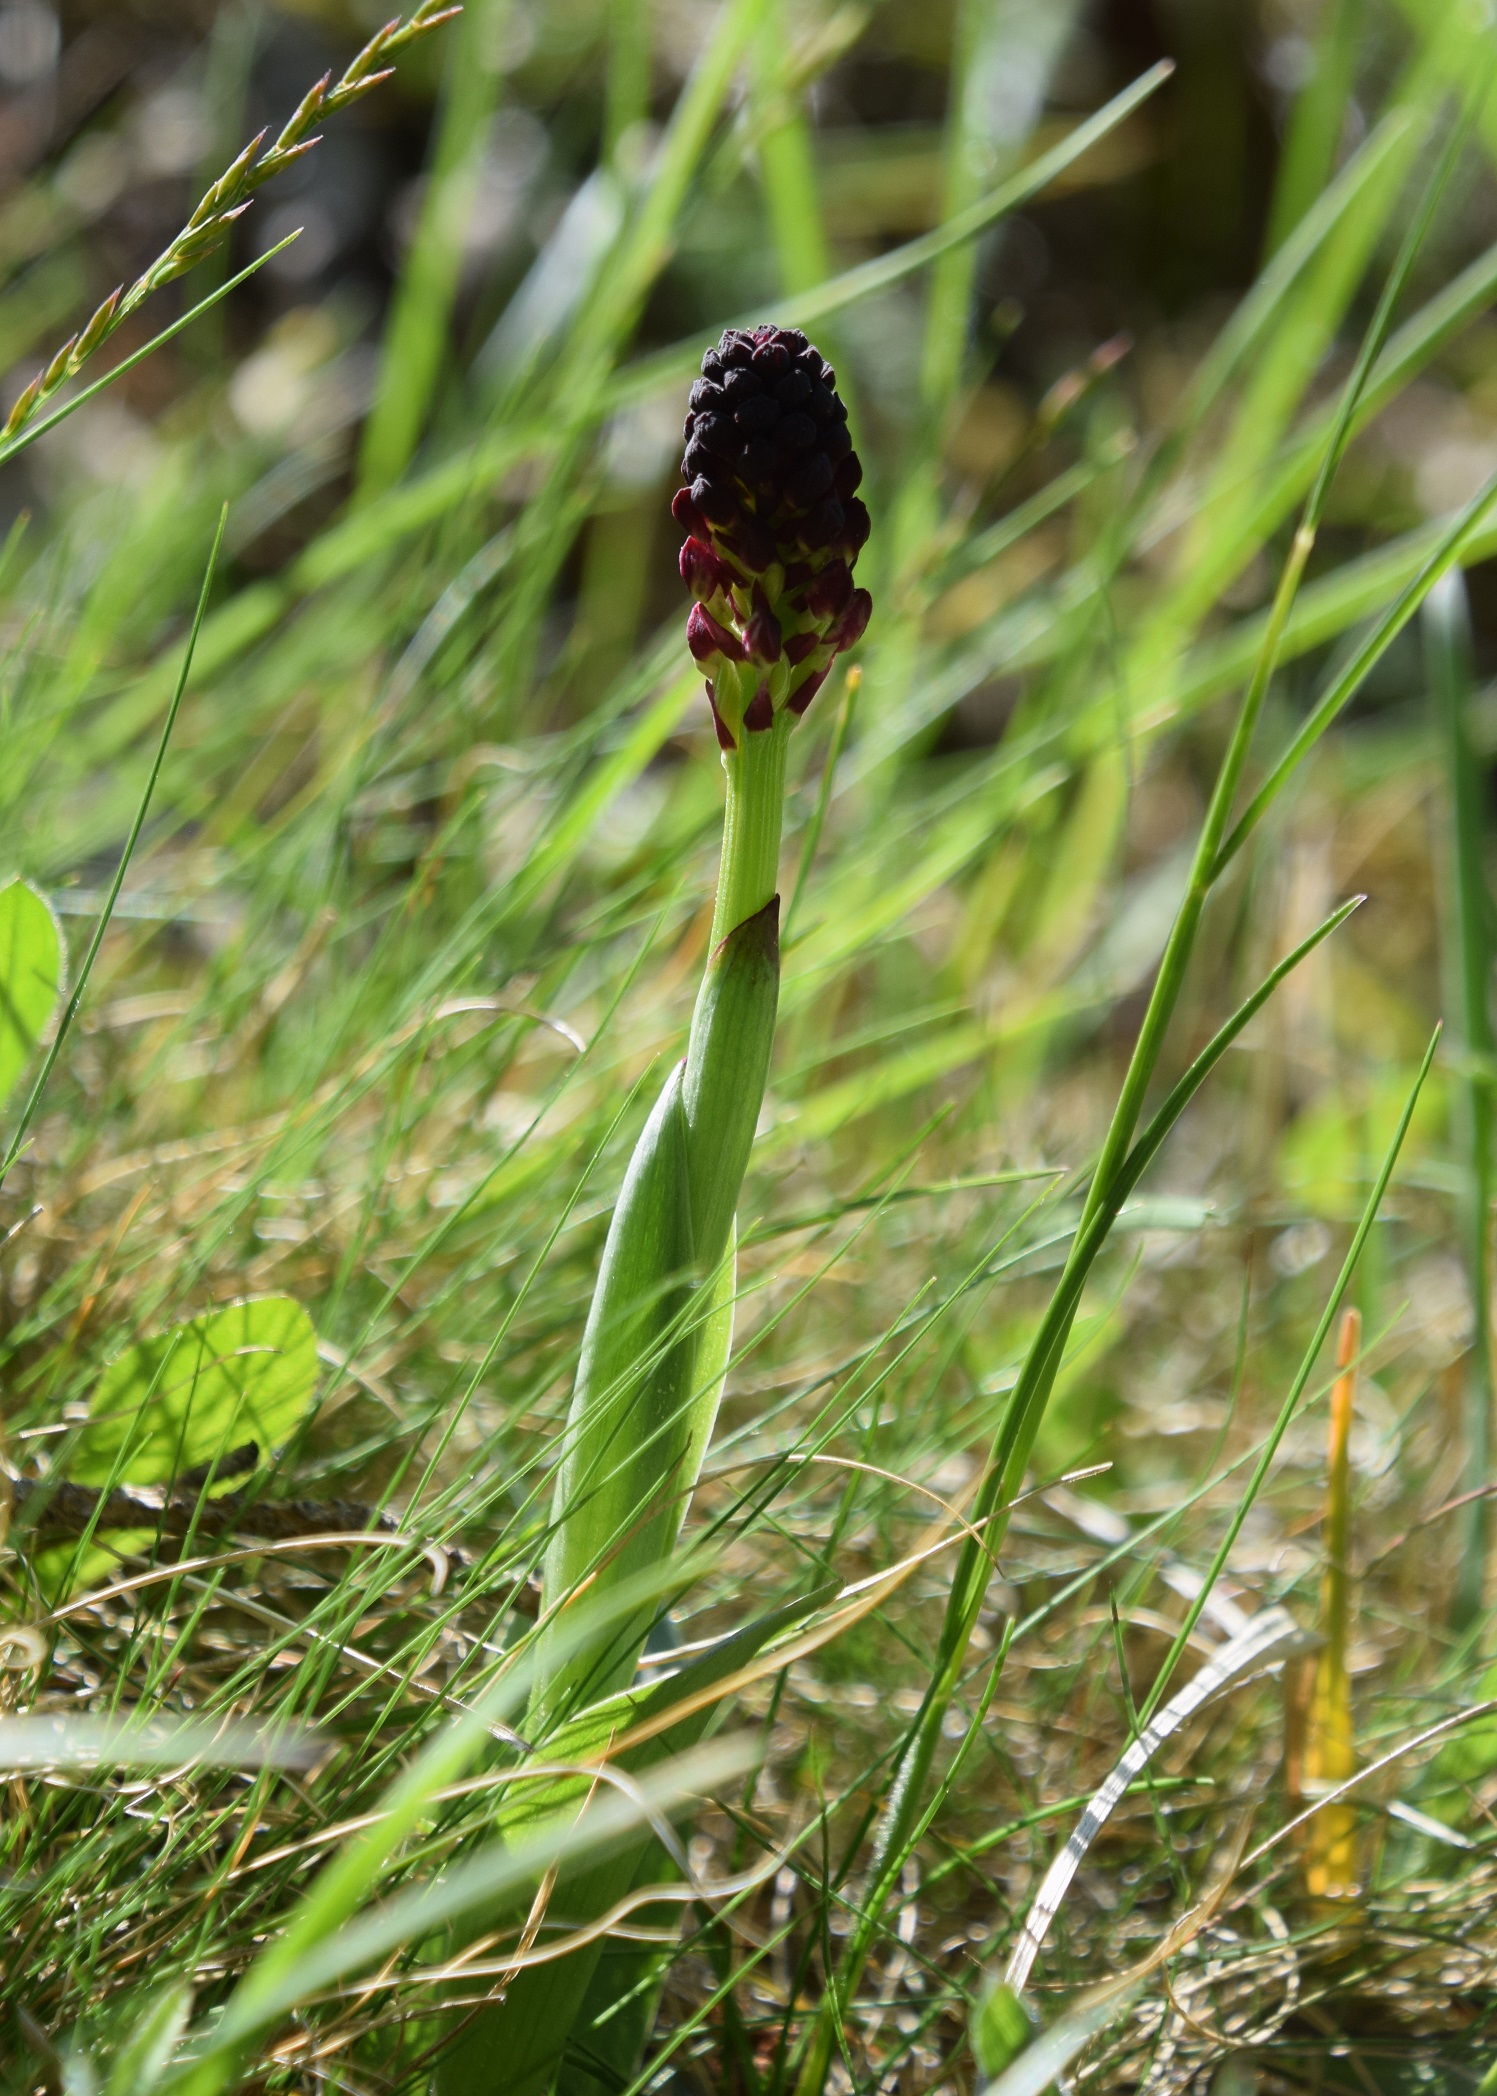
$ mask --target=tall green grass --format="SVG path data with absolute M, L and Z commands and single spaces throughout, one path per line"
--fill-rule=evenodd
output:
M 1339 733 L 1425 604 L 1449 717 L 1463 1061 L 1451 1071 L 1481 1113 L 1481 862 L 1448 578 L 1497 548 L 1489 486 L 1449 517 L 1331 530 L 1348 445 L 1463 338 L 1497 284 L 1493 250 L 1429 290 L 1423 264 L 1493 113 L 1453 27 L 1420 10 L 1384 107 L 1340 164 L 1324 144 L 1355 9 L 1327 15 L 1325 68 L 1294 118 L 1265 262 L 1162 423 L 1135 429 L 1124 373 L 1098 366 L 1030 424 L 1024 487 L 965 486 L 951 459 L 987 354 L 972 330 L 975 243 L 1174 90 L 1156 70 L 1042 152 L 1035 134 L 1067 10 L 959 6 L 937 228 L 836 270 L 806 98 L 839 42 L 796 44 L 772 0 L 725 0 L 651 153 L 638 152 L 647 8 L 613 4 L 599 41 L 612 234 L 496 380 L 444 356 L 456 212 L 498 85 L 466 62 L 496 5 L 451 26 L 426 211 L 394 299 L 348 506 L 269 576 L 235 559 L 235 514 L 262 502 L 269 461 L 224 428 L 212 378 L 158 431 L 139 483 L 77 494 L 8 549 L 1 800 L 8 859 L 79 935 L 68 1017 L 6 1102 L 4 1412 L 18 1494 L 5 1573 L 15 1707 L 291 1723 L 316 1733 L 321 1765 L 12 1778 L 3 1863 L 12 2082 L 110 2090 L 425 2086 L 464 2016 L 599 1923 L 555 1892 L 651 1835 L 651 1873 L 627 1888 L 557 2087 L 641 2091 L 670 2070 L 758 2092 L 941 2085 L 1030 1871 L 1102 1769 L 1075 1741 L 1145 1722 L 1200 1628 L 1156 1576 L 1162 1549 L 1292 1604 L 1316 1568 L 1243 1555 L 1270 1510 L 1293 1528 L 1292 1436 L 1356 1256 L 1393 1229 L 1407 1257 L 1368 1343 L 1409 1409 L 1432 1404 L 1397 1322 L 1469 1190 L 1421 1132 L 1428 1015 L 1387 994 L 1393 1068 L 1360 1072 L 1372 1166 L 1308 1194 L 1345 1256 L 1338 1279 L 1262 1276 L 1286 1197 L 1254 1157 L 1234 1193 L 1257 1244 L 1246 1292 L 1188 1170 L 1189 1142 L 1256 1111 L 1264 1031 L 1322 967 L 1375 974 L 1338 886 L 1307 921 L 1273 902 L 1287 830 L 1312 791 L 1372 807 L 1437 757 L 1429 722 Z M 793 748 L 781 892 L 792 898 L 772 1084 L 739 1214 L 738 1331 L 721 1419 L 678 1561 L 537 1627 L 556 1450 L 605 1227 L 663 1059 L 679 1053 L 706 944 L 721 787 L 679 608 L 660 618 L 629 531 L 666 533 L 667 455 L 641 498 L 616 463 L 736 308 L 670 348 L 633 352 L 651 296 L 730 195 L 753 211 L 782 293 L 770 316 L 834 337 L 871 469 L 873 624 L 853 687 L 830 683 Z M 1110 1959 L 1144 1957 L 1230 1849 L 1219 1798 L 1278 1751 L 1272 1698 L 1245 1690 L 1241 1722 L 1146 1801 Z M 213 1307 L 248 1296 L 303 1304 L 316 1355 L 264 1336 L 283 1407 L 250 1447 L 239 1384 L 150 1475 L 98 1400 L 122 1389 L 159 1456 L 167 1368 Z M 1183 1459 L 1118 1430 L 1129 1351 L 1194 1330 L 1224 1270 L 1233 1411 Z M 1449 1660 L 1416 1619 L 1419 1587 L 1387 1589 L 1398 1659 L 1367 1758 L 1473 1703 L 1484 1596 L 1468 1574 Z M 538 1656 L 666 1608 L 679 1643 L 606 1703 L 523 1734 Z M 1153 1490 L 1152 1511 L 1106 1559 L 1084 1553 L 1033 1492 L 1109 1458 Z M 1383 1914 L 1433 1879 L 1458 1897 L 1469 1853 L 1428 1834 L 1387 1856 Z M 958 706 L 1002 678 L 1018 693 L 1000 739 L 952 754 L 937 739 Z M 919 297 L 912 396 L 889 414 L 878 315 Z M 1137 811 L 1161 780 L 1205 815 L 1139 863 Z M 1483 1472 L 1474 1410 L 1457 1480 L 1410 1457 L 1409 1524 Z M 1108 1687 L 1133 1650 L 1087 1611 L 1098 1593 L 1154 1627 L 1140 1679 Z M 1035 94 L 998 129 L 987 84 L 1021 45 Z M 1097 1973 L 1079 1918 L 1053 1969 L 1063 1991 Z M 184 640 L 224 503 L 230 519 L 184 671 Z M 197 1468 L 175 1500 L 109 1501 Z M 1241 1896 L 1254 1914 L 1275 1897 L 1272 1856 Z M 1317 1922 L 1291 1915 L 1296 1953 L 1314 1965 Z M 1178 1287 L 1158 1233 L 1197 1262 Z

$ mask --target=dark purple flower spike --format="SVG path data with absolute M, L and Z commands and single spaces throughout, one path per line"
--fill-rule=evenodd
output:
M 688 644 L 705 673 L 718 737 L 725 751 L 736 748 L 739 733 L 767 730 L 781 712 L 799 716 L 823 681 L 837 652 L 860 639 L 873 607 L 869 592 L 853 585 L 852 571 L 870 530 L 868 512 L 856 495 L 863 473 L 850 439 L 833 369 L 800 331 L 766 325 L 754 330 L 728 330 L 702 361 L 702 376 L 693 386 L 684 431 L 686 449 L 672 513 L 688 534 L 680 556 L 681 576 L 697 601 L 688 620 Z

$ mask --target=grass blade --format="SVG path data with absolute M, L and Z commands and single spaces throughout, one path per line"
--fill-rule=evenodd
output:
M 1156 1677 L 1155 1685 L 1139 1711 L 1145 1723 L 1158 1703 L 1200 1617 L 1206 1598 L 1223 1570 L 1312 1375 L 1317 1360 L 1334 1325 L 1369 1234 L 1379 1212 L 1440 1039 L 1438 1028 L 1431 1038 L 1330 1295 L 1248 1483 L 1203 1580 L 1200 1594 L 1189 1604 L 1184 1621 Z
M 1427 673 L 1444 750 L 1450 831 L 1443 864 L 1442 957 L 1452 1054 L 1452 1114 L 1455 1155 L 1466 1161 L 1458 1217 L 1473 1317 L 1473 1342 L 1464 1367 L 1462 1489 L 1474 1494 L 1462 1518 L 1461 1570 L 1454 1599 L 1454 1627 L 1461 1631 L 1475 1621 L 1482 1606 L 1490 1526 L 1489 1500 L 1478 1491 L 1490 1475 L 1494 1374 L 1491 1299 L 1490 1217 L 1494 1190 L 1493 1070 L 1497 1067 L 1497 1044 L 1490 1007 L 1493 954 L 1492 905 L 1485 874 L 1486 838 L 1483 778 L 1467 724 L 1474 680 L 1469 612 L 1463 576 L 1449 569 L 1425 597 L 1423 619 Z
M 188 681 L 221 550 L 228 513 L 227 504 L 221 511 L 177 682 L 165 718 L 157 749 L 103 909 L 99 916 L 76 981 L 0 1167 L 0 1186 L 14 1165 L 77 1014 L 149 810 Z

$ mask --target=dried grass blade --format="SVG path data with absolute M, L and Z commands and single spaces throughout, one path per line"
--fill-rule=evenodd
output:
M 1091 1844 L 1132 1781 L 1142 1772 L 1161 1744 L 1209 1700 L 1274 1650 L 1300 1635 L 1288 1610 L 1273 1606 L 1253 1617 L 1247 1627 L 1220 1649 L 1158 1713 L 1123 1754 L 1086 1809 L 1066 1844 L 1052 1863 L 1031 1906 L 1005 1973 L 1005 1984 L 1021 1992 L 1062 1900 Z

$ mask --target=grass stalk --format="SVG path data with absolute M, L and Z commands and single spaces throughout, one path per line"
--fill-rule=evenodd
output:
M 192 669 L 194 655 L 212 589 L 228 517 L 227 504 L 220 514 L 177 680 L 164 718 L 158 744 L 103 906 L 97 919 L 76 978 L 0 1165 L 0 1187 L 14 1167 L 81 1006 L 107 929 L 111 922 L 155 792 Z
M 812 292 L 831 276 L 832 270 L 817 190 L 813 141 L 796 85 L 786 77 L 792 48 L 785 0 L 768 0 L 760 21 L 753 51 L 756 95 L 760 105 L 756 144 L 763 187 L 784 294 Z
M 383 491 L 400 478 L 421 436 L 448 348 L 450 323 L 484 150 L 501 85 L 500 57 L 510 0 L 466 0 L 449 46 L 434 148 L 418 222 L 386 324 L 377 391 L 363 430 L 359 456 L 359 496 L 365 498 Z
M 1356 1751 L 1349 1671 L 1351 1503 L 1350 1454 L 1362 1329 L 1361 1313 L 1351 1306 L 1342 1313 L 1336 1353 L 1337 1377 L 1330 1397 L 1324 1534 L 1325 1566 L 1321 1587 L 1320 1626 L 1324 1642 L 1317 1659 L 1309 1706 L 1304 1753 L 1304 1781 L 1308 1795 L 1342 1784 L 1356 1772 Z M 1331 1805 L 1307 1824 L 1303 1865 L 1306 1890 L 1316 1898 L 1346 1897 L 1357 1890 L 1357 1812 L 1354 1803 Z
M 1480 1491 L 1490 1476 L 1494 1390 L 1490 1231 L 1494 1165 L 1493 1075 L 1497 1053 L 1490 1001 L 1493 958 L 1492 907 L 1486 872 L 1485 786 L 1467 722 L 1474 681 L 1469 613 L 1464 578 L 1454 569 L 1441 578 L 1424 601 L 1423 620 L 1427 672 L 1445 756 L 1443 810 L 1450 822 L 1440 860 L 1444 896 L 1441 917 L 1443 974 L 1453 1062 L 1450 1078 L 1454 1151 L 1465 1162 L 1458 1223 L 1472 1313 L 1472 1344 L 1464 1362 L 1461 1489 L 1474 1495 L 1460 1516 L 1461 1550 L 1452 1607 L 1453 1627 L 1462 1632 L 1476 1621 L 1482 1609 L 1491 1530 L 1490 1502 Z
M 1309 76 L 1295 98 L 1278 169 L 1265 246 L 1269 256 L 1278 251 L 1324 189 L 1331 175 L 1352 87 L 1364 13 L 1363 0 L 1328 0 L 1309 48 Z
M 617 160 L 620 143 L 647 119 L 650 102 L 652 59 L 653 0 L 607 0 L 608 45 L 608 76 L 603 141 L 603 155 L 609 163 Z
M 1432 173 L 1366 334 L 1276 587 L 1254 664 L 1193 852 L 1185 893 L 1172 925 L 1116 1105 L 1090 1181 L 1078 1233 L 1051 1308 L 1031 1346 L 991 1451 L 972 1514 L 986 1546 L 964 1545 L 954 1574 L 929 1686 L 892 1780 L 876 1841 L 866 1909 L 827 1988 L 831 2001 L 810 2027 L 797 2082 L 797 2096 L 822 2096 L 836 2020 L 858 1984 L 898 1874 L 923 1822 L 925 1789 L 991 1576 L 992 1555 L 1003 1539 L 1002 1507 L 1017 1493 L 1054 1383 L 1080 1290 L 1105 1231 L 1092 1242 L 1092 1230 L 1113 1199 L 1186 977 L 1208 897 L 1225 867 L 1270 804 L 1274 793 L 1261 791 L 1227 837 L 1278 654 L 1361 394 L 1386 337 L 1397 302 L 1455 166 L 1466 135 L 1458 128 Z M 1439 558 L 1448 566 L 1462 537 L 1454 528 L 1443 541 Z M 1293 766 L 1288 756 L 1270 777 L 1278 791 Z M 1308 744 L 1302 733 L 1292 747 L 1295 764 Z

